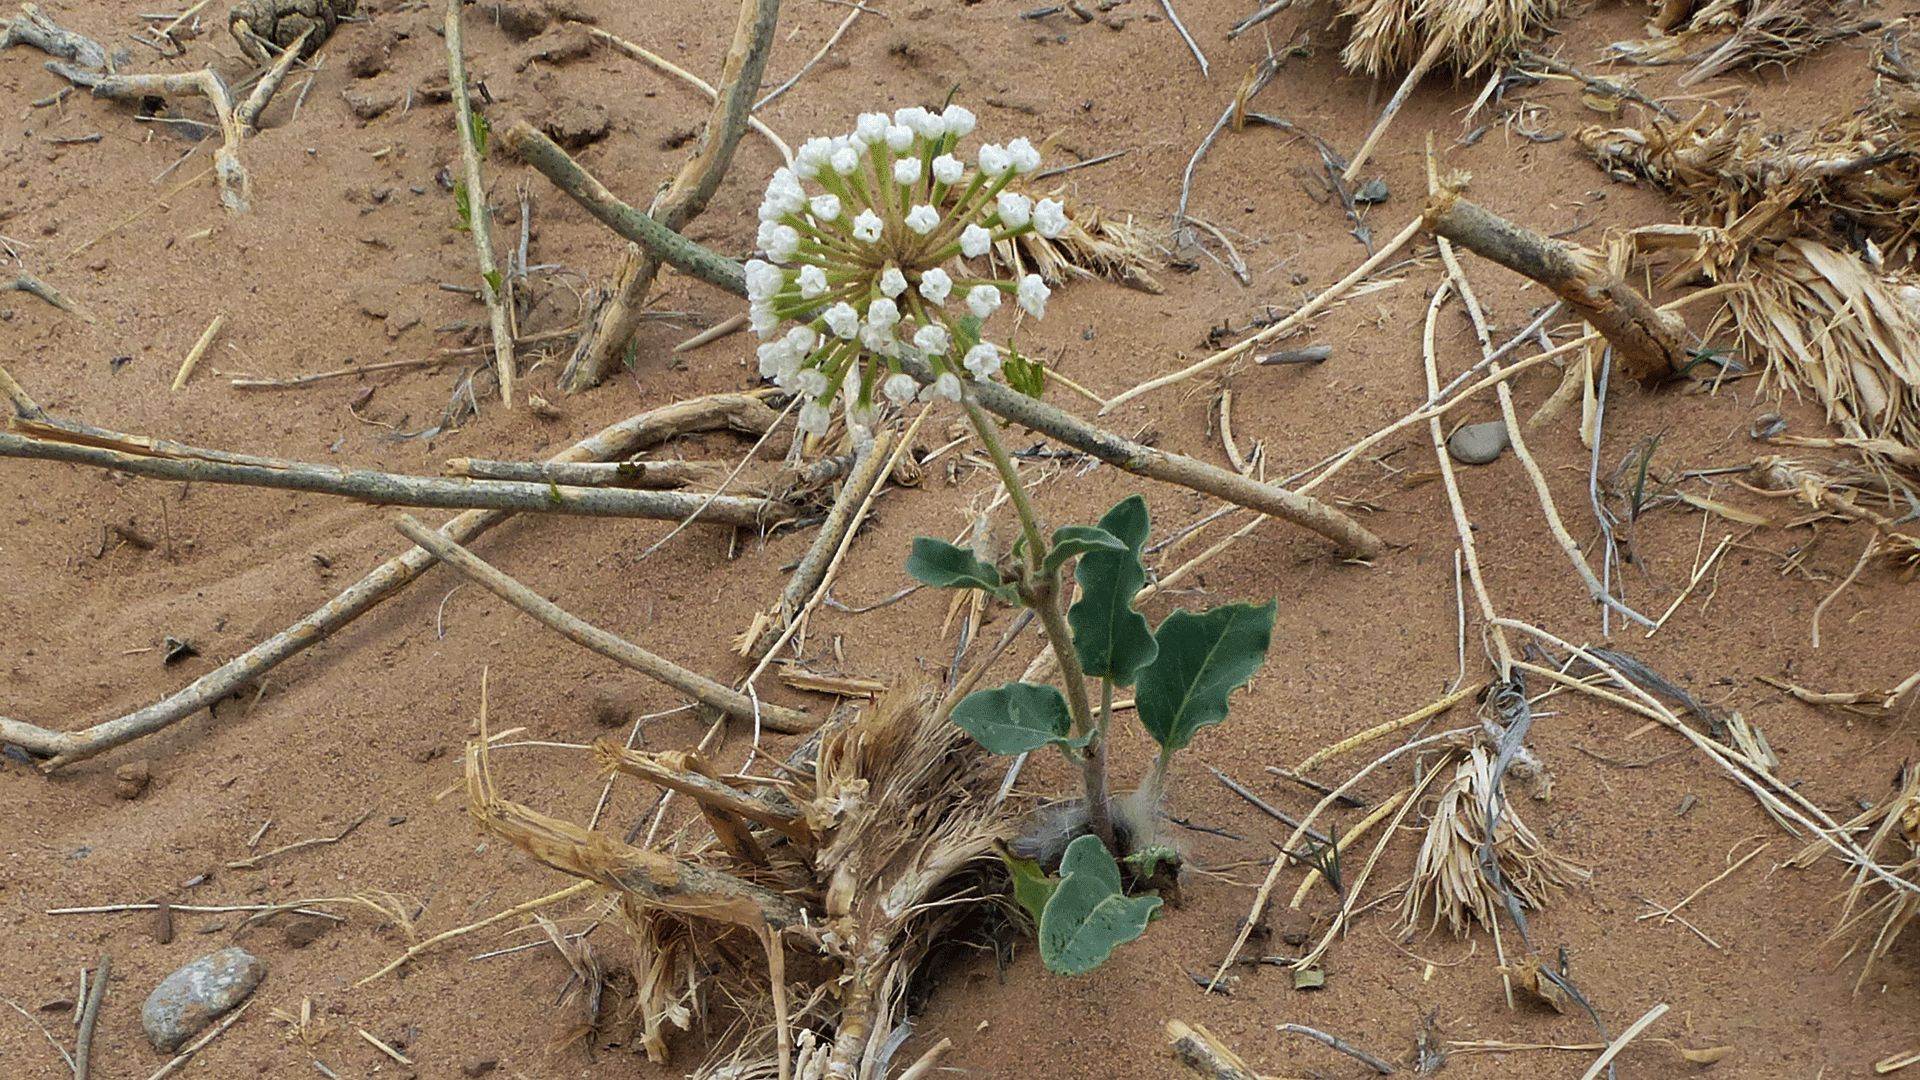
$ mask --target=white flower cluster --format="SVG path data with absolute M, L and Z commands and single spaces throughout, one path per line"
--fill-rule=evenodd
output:
M 961 373 L 985 381 L 1001 369 L 1000 348 L 982 338 L 982 325 L 1009 295 L 1031 316 L 1043 319 L 1050 290 L 1036 273 L 1015 282 L 965 275 L 962 260 L 985 256 L 994 243 L 1032 231 L 1053 239 L 1070 225 L 1062 203 L 1007 190 L 1009 183 L 1038 169 L 1041 155 L 1026 138 L 981 147 L 972 165 L 955 154 L 958 141 L 974 130 L 976 117 L 964 107 L 950 105 L 938 113 L 917 107 L 859 116 L 852 135 L 810 139 L 798 150 L 793 167 L 776 170 L 759 211 L 758 245 L 768 257 L 745 264 L 751 323 L 765 343 L 758 348 L 761 375 L 806 398 L 798 421 L 805 432 L 824 432 L 836 398 L 856 424 L 868 421 L 876 388 L 891 401 L 962 397 Z M 925 359 L 939 375 L 924 391 L 898 364 L 906 356 Z M 807 181 L 824 190 L 810 195 Z

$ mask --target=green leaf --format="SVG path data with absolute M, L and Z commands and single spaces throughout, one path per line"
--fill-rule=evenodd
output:
M 1061 691 L 1051 685 L 1020 682 L 1012 682 L 996 688 L 975 692 L 957 704 L 952 711 L 952 719 L 990 753 L 1009 755 L 1024 753 L 1055 743 L 1068 744 L 1073 719 Z
M 490 133 L 490 125 L 484 114 L 470 108 L 468 112 L 470 133 L 474 143 L 477 157 L 483 160 L 487 157 L 488 140 Z
M 1140 555 L 1149 535 L 1149 515 L 1144 499 L 1134 494 L 1116 505 L 1100 519 L 1099 528 L 1125 544 L 1124 551 L 1094 550 L 1082 555 L 1074 573 L 1082 594 L 1067 613 L 1078 657 L 1085 673 L 1124 686 L 1131 685 L 1139 671 L 1154 661 L 1158 648 L 1148 621 L 1132 607 L 1133 599 L 1147 579 Z
M 453 190 L 459 222 L 457 228 L 461 231 L 471 231 L 472 213 L 471 202 L 465 180 L 456 180 Z
M 1258 607 L 1238 602 L 1195 615 L 1179 609 L 1167 617 L 1155 634 L 1160 650 L 1153 663 L 1140 673 L 1136 696 L 1136 711 L 1144 727 L 1167 751 L 1185 747 L 1199 729 L 1225 720 L 1230 693 L 1244 685 L 1262 664 L 1268 650 L 1277 609 L 1277 601 Z
M 502 286 L 502 275 L 498 269 L 484 272 L 483 277 L 495 295 L 500 295 Z
M 1128 545 L 1105 530 L 1094 526 L 1063 526 L 1055 532 L 1052 545 L 1043 561 L 1043 572 L 1050 576 L 1068 559 L 1095 551 L 1125 552 L 1129 550 Z
M 1008 867 L 1013 883 L 1015 899 L 1028 913 L 1038 927 L 1045 907 L 1057 888 L 1059 882 L 1045 873 L 1036 862 L 1015 856 L 1002 845 L 998 851 Z
M 910 556 L 904 567 L 910 576 L 928 585 L 944 588 L 981 588 L 1004 598 L 1011 598 L 1013 589 L 1002 580 L 998 570 L 969 550 L 935 538 L 921 536 L 914 539 Z
M 1098 837 L 1086 834 L 1071 842 L 1062 863 L 1060 882 L 1043 908 L 1039 926 L 1040 951 L 1044 964 L 1055 973 L 1074 975 L 1089 972 L 1105 962 L 1117 946 L 1138 938 L 1163 902 L 1157 897 L 1130 898 L 1123 894 L 1117 864 Z
M 1002 375 L 1009 387 L 1026 396 L 1038 400 L 1042 399 L 1046 386 L 1047 376 L 1043 361 L 1021 355 L 1015 347 L 1008 344 L 1008 356 L 1003 360 Z

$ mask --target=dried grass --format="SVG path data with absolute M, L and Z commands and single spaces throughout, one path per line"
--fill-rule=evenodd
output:
M 1118 220 L 1096 206 L 1079 202 L 1064 186 L 1049 195 L 1066 203 L 1068 226 L 1058 238 L 1049 239 L 1034 231 L 993 245 L 990 260 L 996 273 L 1018 277 L 1030 272 L 1038 273 L 1049 285 L 1057 287 L 1071 279 L 1101 277 L 1159 295 L 1165 289 L 1147 268 L 1162 260 L 1169 247 L 1166 232 L 1140 223 L 1131 215 Z
M 1908 763 L 1902 770 L 1897 796 L 1847 822 L 1842 828 L 1847 834 L 1869 834 L 1862 848 L 1881 862 L 1882 869 L 1906 881 L 1920 883 L 1920 769 Z M 1858 993 L 1920 908 L 1920 892 L 1885 888 L 1863 867 L 1857 870 L 1844 897 L 1841 919 L 1828 940 L 1839 940 L 1863 926 L 1879 922 L 1854 990 Z M 1788 863 L 1800 866 L 1810 865 L 1827 852 L 1827 845 L 1817 842 L 1808 845 Z M 1874 901 L 1862 906 L 1862 900 L 1870 894 L 1878 894 Z
M 1410 69 L 1435 42 L 1441 42 L 1442 54 L 1461 75 L 1468 75 L 1510 56 L 1522 39 L 1560 14 L 1560 0 L 1341 0 L 1340 14 L 1353 19 L 1353 28 L 1341 60 L 1351 70 L 1376 78 Z
M 1438 804 L 1429 819 L 1411 882 L 1401 902 L 1401 924 L 1408 929 L 1437 928 L 1444 919 L 1455 937 L 1466 934 L 1470 917 L 1486 927 L 1493 928 L 1506 900 L 1480 870 L 1478 854 L 1488 832 L 1487 812 L 1493 797 L 1493 756 L 1478 744 L 1454 759 L 1455 773 L 1438 795 Z M 1554 889 L 1588 883 L 1592 874 L 1548 849 L 1518 815 L 1510 800 L 1500 799 L 1500 818 L 1493 831 L 1494 852 L 1507 889 L 1528 909 L 1540 910 Z

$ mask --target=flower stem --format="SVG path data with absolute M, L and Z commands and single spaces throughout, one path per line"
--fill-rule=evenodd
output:
M 1038 614 L 1054 651 L 1077 737 L 1091 733 L 1093 737 L 1080 759 L 1091 830 L 1113 852 L 1116 846 L 1107 789 L 1104 725 L 1096 727 L 1087 693 L 1085 677 L 1073 645 L 1071 631 L 1062 608 L 1058 571 L 1044 573 L 1042 567 L 1046 550 L 1035 509 L 1012 461 L 998 435 L 998 429 L 962 379 L 961 402 L 973 427 L 992 460 L 1013 505 L 1025 538 L 1026 566 L 1021 576 L 1020 591 L 1023 602 Z M 1102 712 L 1110 712 L 1110 698 Z

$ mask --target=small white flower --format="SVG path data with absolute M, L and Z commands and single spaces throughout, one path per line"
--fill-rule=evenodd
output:
M 1001 369 L 1002 363 L 997 346 L 984 342 L 974 346 L 968 350 L 963 359 L 963 364 L 976 380 L 985 381 Z
M 888 329 L 898 324 L 900 317 L 899 309 L 892 299 L 882 297 L 870 301 L 865 320 L 873 326 Z
M 868 323 L 863 325 L 860 334 L 861 343 L 870 351 L 885 356 L 897 356 L 900 351 L 900 343 L 893 333 L 892 325 L 876 325 Z
M 1040 154 L 1024 136 L 1013 140 L 1006 146 L 1015 171 L 1021 175 L 1025 175 L 1037 170 L 1041 162 Z
M 892 172 L 894 181 L 901 185 L 908 185 L 916 183 L 920 178 L 922 167 L 920 159 L 916 157 L 904 157 L 896 160 L 893 164 Z
M 809 179 L 816 177 L 819 170 L 827 165 L 834 148 L 832 139 L 824 137 L 815 137 L 808 140 L 797 153 L 794 168 L 797 177 Z
M 815 299 L 825 294 L 829 288 L 825 273 L 820 266 L 810 264 L 801 267 L 798 277 L 799 292 L 803 299 Z
M 889 266 L 882 272 L 879 281 L 880 288 L 885 297 L 896 298 L 906 290 L 908 284 L 904 275 L 897 267 Z
M 937 138 L 945 132 L 945 123 L 941 118 L 921 107 L 907 107 L 896 111 L 894 119 L 895 123 L 906 126 L 920 136 L 930 139 Z
M 959 379 L 953 373 L 947 372 L 939 375 L 934 384 L 923 390 L 920 395 L 922 400 L 941 398 L 958 402 L 962 395 L 962 388 Z
M 835 172 L 841 176 L 848 176 L 859 168 L 861 156 L 860 152 L 850 144 L 836 149 L 831 156 L 829 163 Z
M 800 431 L 805 434 L 820 435 L 825 433 L 829 425 L 831 417 L 828 408 L 815 401 L 808 401 L 800 410 L 797 423 Z
M 938 183 L 950 185 L 959 181 L 964 174 L 965 164 L 951 154 L 941 154 L 932 161 L 932 175 Z
M 936 323 L 919 328 L 915 333 L 913 339 L 914 346 L 930 356 L 944 355 L 951 348 L 951 336 L 943 325 Z
M 990 179 L 998 179 L 1013 167 L 1013 159 L 1005 149 L 997 144 L 988 144 L 981 147 L 978 157 L 979 168 L 984 175 Z
M 763 340 L 772 336 L 779 326 L 780 320 L 770 303 L 755 302 L 750 304 L 750 326 Z
M 852 234 L 854 239 L 866 243 L 873 243 L 881 237 L 883 224 L 882 219 L 870 208 L 861 211 L 854 219 Z
M 825 373 L 816 368 L 807 368 L 798 372 L 789 388 L 806 397 L 817 398 L 825 394 L 830 389 L 830 383 Z
M 940 115 L 946 131 L 957 138 L 963 138 L 973 131 L 977 122 L 975 115 L 968 109 L 957 104 L 948 104 Z
M 895 404 L 903 404 L 912 400 L 918 391 L 918 384 L 912 377 L 903 373 L 896 373 L 885 380 L 882 386 L 882 393 Z
M 938 225 L 940 218 L 939 214 L 932 206 L 923 204 L 913 207 L 904 218 L 906 225 L 919 235 L 925 235 Z
M 813 197 L 808 202 L 808 206 L 813 216 L 819 221 L 828 222 L 839 220 L 842 212 L 841 201 L 837 195 L 830 193 L 824 193 Z
M 845 300 L 836 303 L 825 312 L 823 317 L 829 329 L 838 337 L 844 340 L 851 340 L 859 330 L 860 320 L 858 313 Z
M 788 342 L 783 339 L 768 342 L 759 346 L 757 352 L 760 373 L 763 378 L 771 379 L 791 365 L 793 351 Z
M 789 225 L 780 224 L 774 226 L 768 231 L 764 246 L 769 258 L 778 263 L 785 263 L 796 255 L 801 239 L 797 230 Z
M 786 281 L 785 273 L 779 268 L 762 260 L 752 259 L 745 263 L 744 269 L 749 300 L 755 302 L 768 302 L 784 288 Z
M 776 171 L 768 186 L 765 199 L 761 205 L 759 215 L 762 220 L 777 220 L 786 213 L 796 213 L 805 205 L 806 199 L 799 181 L 791 170 L 783 167 Z
M 990 284 L 980 284 L 971 288 L 967 295 L 967 304 L 971 312 L 977 317 L 983 320 L 989 317 L 1001 304 L 1002 294 L 1000 289 Z
M 1044 319 L 1046 302 L 1050 295 L 1050 289 L 1038 274 L 1028 274 L 1019 283 L 1017 291 L 1017 299 L 1020 306 L 1037 319 Z
M 899 124 L 893 124 L 888 127 L 885 134 L 886 144 L 896 153 L 904 152 L 912 145 L 914 138 L 914 132 L 912 128 Z
M 812 328 L 803 325 L 790 328 L 782 340 L 793 350 L 794 357 L 803 358 L 813 351 L 820 342 L 820 337 Z
M 943 305 L 951 291 L 953 283 L 949 274 L 942 269 L 932 268 L 923 272 L 919 288 L 920 294 L 928 300 L 937 305 Z
M 1034 223 L 1036 232 L 1049 239 L 1056 238 L 1064 232 L 1068 224 L 1068 220 L 1064 212 L 1064 204 L 1058 200 L 1048 199 L 1041 199 L 1037 204 L 1034 211 Z
M 963 229 L 960 239 L 962 254 L 968 258 L 976 258 L 987 253 L 991 245 L 991 232 L 976 223 L 971 223 Z
M 880 142 L 885 138 L 886 130 L 889 125 L 889 118 L 883 113 L 864 113 L 859 115 L 856 122 L 855 137 L 865 144 L 871 146 Z
M 1004 226 L 1010 229 L 1019 229 L 1025 227 L 1031 220 L 1032 200 L 1022 193 L 1002 191 L 997 198 L 997 208 L 1000 219 Z

